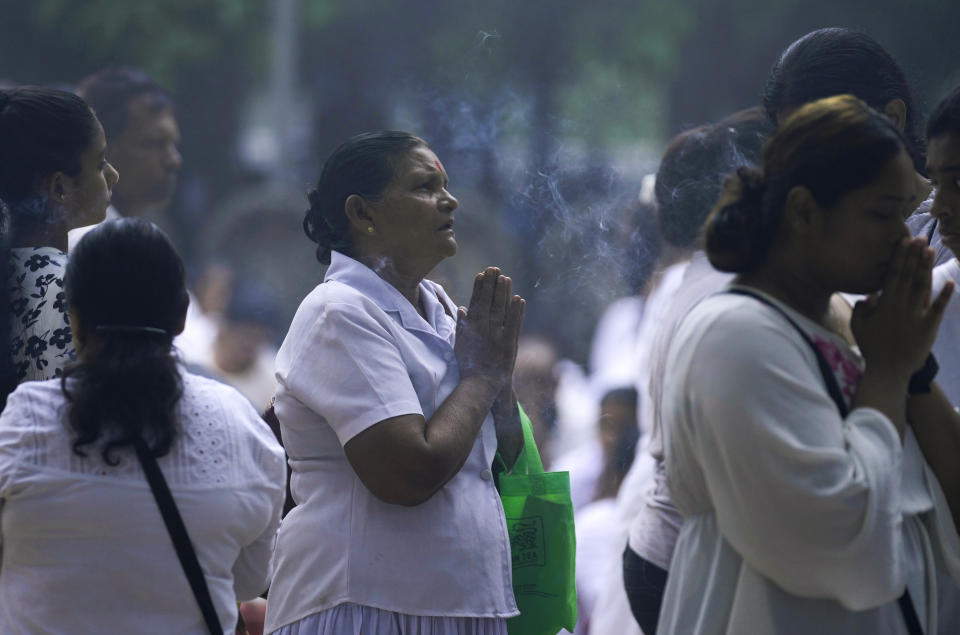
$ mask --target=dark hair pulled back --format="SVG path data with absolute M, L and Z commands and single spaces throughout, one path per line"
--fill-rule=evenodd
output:
M 928 140 L 946 134 L 960 135 L 960 86 L 958 86 L 939 102 L 933 111 L 927 123 L 926 136 Z
M 134 217 L 104 222 L 84 236 L 72 252 L 65 273 L 65 288 L 68 305 L 79 322 L 74 325 L 89 346 L 79 362 L 66 368 L 61 385 L 68 402 L 68 423 L 76 436 L 73 445 L 74 452 L 84 457 L 83 446 L 103 442 L 101 456 L 107 464 L 116 465 L 115 450 L 129 446 L 140 436 L 156 457 L 167 454 L 177 434 L 175 410 L 182 393 L 182 381 L 172 344 L 173 338 L 181 329 L 188 302 L 182 260 L 165 234 L 152 224 Z
M 720 193 L 725 175 L 742 166 L 752 166 L 760 161 L 763 144 L 773 129 L 761 108 L 755 107 L 740 111 L 713 125 L 697 127 L 680 133 L 667 146 L 656 174 L 655 189 L 659 227 L 666 242 L 680 248 L 691 246 L 701 235 L 704 223 Z
M 96 113 L 103 127 L 108 140 L 122 134 L 127 128 L 129 121 L 129 105 L 135 99 L 144 99 L 149 111 L 156 112 L 173 109 L 174 105 L 169 93 L 148 75 L 139 69 L 128 67 L 110 67 L 85 78 L 77 85 L 77 91 Z
M 905 147 L 902 135 L 887 119 L 853 96 L 841 95 L 807 103 L 787 119 L 765 145 L 762 168 L 741 168 L 727 178 L 720 198 L 706 224 L 706 251 L 713 266 L 722 271 L 737 273 L 751 272 L 762 264 L 779 228 L 783 209 L 790 190 L 797 186 L 805 186 L 820 206 L 829 210 L 847 193 L 871 183 L 886 163 Z
M 96 117 L 88 106 L 80 97 L 68 92 L 42 87 L 24 86 L 0 90 L 0 198 L 6 203 L 11 222 L 38 222 L 50 220 L 52 210 L 42 186 L 45 178 L 59 172 L 72 176 L 79 175 L 82 167 L 81 157 L 93 142 L 97 127 Z
M 811 101 L 835 95 L 851 94 L 881 113 L 891 100 L 901 99 L 906 107 L 906 118 L 903 134 L 907 150 L 919 172 L 925 172 L 924 157 L 925 147 L 920 131 L 920 116 L 904 72 L 894 59 L 875 39 L 864 33 L 845 28 L 833 27 L 816 30 L 801 37 L 786 48 L 772 68 L 765 87 L 763 102 L 768 115 L 775 122 L 779 113 L 791 110 Z
M 306 212 L 303 224 L 306 235 L 318 245 L 316 255 L 321 264 L 329 264 L 332 249 L 351 256 L 352 248 L 349 223 L 344 208 L 346 199 L 354 193 L 370 200 L 378 199 L 395 175 L 397 161 L 415 147 L 428 145 L 424 140 L 407 132 L 397 131 L 376 131 L 359 134 L 349 139 L 338 147 L 325 162 L 316 186 L 307 193 L 310 207 Z

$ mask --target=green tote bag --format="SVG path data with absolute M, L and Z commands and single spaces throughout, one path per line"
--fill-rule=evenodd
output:
M 513 591 L 521 615 L 507 620 L 509 635 L 555 635 L 562 627 L 573 632 L 577 618 L 577 604 L 575 582 L 575 531 L 570 489 L 569 472 L 545 472 L 534 439 L 530 420 L 521 408 L 520 415 L 524 438 L 524 447 L 511 473 L 499 474 L 499 489 L 508 527 L 512 557 Z

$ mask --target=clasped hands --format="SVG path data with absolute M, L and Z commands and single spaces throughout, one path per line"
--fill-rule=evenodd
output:
M 489 382 L 491 387 L 499 391 L 510 386 L 517 353 L 517 349 L 526 301 L 518 295 L 512 295 L 512 280 L 495 267 L 489 267 L 476 276 L 468 307 L 458 309 L 455 353 L 462 379 L 477 376 Z

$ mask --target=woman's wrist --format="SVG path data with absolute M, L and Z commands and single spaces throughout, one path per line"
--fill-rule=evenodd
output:
M 478 395 L 476 396 L 489 404 L 491 408 L 495 403 L 502 390 L 502 384 L 490 377 L 479 373 L 470 375 L 466 377 L 462 377 L 460 383 L 467 386 Z

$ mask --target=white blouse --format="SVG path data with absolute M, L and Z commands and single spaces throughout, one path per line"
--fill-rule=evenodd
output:
M 804 633 L 823 635 L 903 635 L 906 631 L 896 600 L 907 585 L 926 633 L 960 633 L 955 608 L 960 602 L 960 544 L 945 499 L 909 428 L 902 445 L 893 424 L 877 410 L 857 407 L 843 420 L 826 390 L 813 351 L 781 315 L 752 298 L 727 294 L 708 298 L 687 315 L 671 347 L 666 371 L 663 410 L 667 476 L 673 499 L 685 518 L 672 560 L 658 634 L 750 633 L 754 635 Z M 848 401 L 854 393 L 863 363 L 842 339 L 783 306 L 823 351 Z
M 939 364 L 939 371 L 935 380 L 955 408 L 960 406 L 960 299 L 960 262 L 955 258 L 933 269 L 932 282 L 933 294 L 939 293 L 948 281 L 952 281 L 955 286 L 953 296 L 947 306 L 933 348 L 933 352 Z
M 86 459 L 74 453 L 65 418 L 65 400 L 58 380 L 22 383 L 10 397 L 0 419 L 0 479 L 2 554 L 0 569 L 0 621 L 3 633 L 207 633 L 206 627 L 150 489 L 133 450 L 118 451 L 119 464 L 112 467 L 102 462 L 97 445 L 85 446 Z M 204 571 L 210 594 L 225 632 L 232 633 L 237 617 L 237 599 L 251 599 L 265 590 L 268 580 L 268 564 L 286 490 L 284 456 L 272 433 L 246 399 L 233 389 L 215 381 L 184 373 L 184 393 L 177 409 L 181 430 L 169 454 L 158 459 Z
M 440 286 L 426 280 L 419 285 L 426 321 L 396 289 L 363 264 L 335 251 L 325 281 L 304 298 L 277 357 L 278 392 L 275 405 L 292 471 L 291 490 L 298 505 L 285 518 L 279 531 L 265 632 L 347 602 L 410 615 L 491 618 L 503 618 L 518 614 L 513 596 L 510 547 L 504 514 L 490 471 L 497 444 L 492 415 L 488 415 L 464 466 L 443 488 L 423 504 L 411 507 L 383 503 L 362 484 L 347 459 L 342 446 L 359 432 L 383 420 L 406 414 L 420 414 L 429 419 L 459 383 L 459 371 L 454 352 L 455 308 Z

